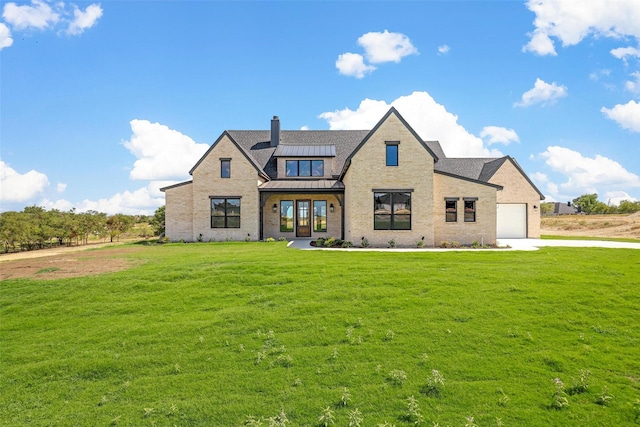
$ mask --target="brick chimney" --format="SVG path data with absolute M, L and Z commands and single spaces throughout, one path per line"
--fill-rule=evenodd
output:
M 279 143 L 280 139 L 280 122 L 278 116 L 273 116 L 273 118 L 271 121 L 271 133 L 270 146 L 273 147 L 277 147 Z

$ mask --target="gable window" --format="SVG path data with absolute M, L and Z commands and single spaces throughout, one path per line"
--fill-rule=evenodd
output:
M 319 232 L 327 232 L 327 201 L 313 201 L 314 217 L 314 231 Z
M 288 200 L 284 200 L 280 202 L 280 232 L 292 232 L 294 228 L 293 227 L 293 223 L 294 219 L 293 216 L 293 201 Z
M 240 228 L 240 211 L 241 209 L 240 198 L 211 198 L 211 228 Z
M 398 142 L 386 142 L 386 166 L 398 166 Z
M 220 159 L 221 165 L 221 178 L 230 178 L 230 165 L 231 159 Z
M 445 221 L 448 222 L 457 222 L 457 198 L 447 198 L 449 199 L 445 199 Z
M 286 177 L 320 177 L 324 176 L 324 160 L 286 160 Z
M 476 220 L 476 204 L 477 198 L 465 198 L 464 201 L 464 221 L 467 222 L 475 222 Z
M 411 192 L 374 192 L 374 230 L 411 230 Z

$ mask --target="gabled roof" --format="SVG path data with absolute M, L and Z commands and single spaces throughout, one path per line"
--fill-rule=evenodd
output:
M 189 172 L 191 176 L 195 170 L 209 154 L 226 135 L 229 139 L 238 149 L 254 167 L 259 174 L 268 180 L 270 178 L 264 173 L 263 169 L 252 155 L 252 153 L 245 151 L 243 147 L 240 146 L 230 134 L 227 130 L 220 135 L 220 136 L 203 155 L 193 167 Z
M 489 182 L 490 180 L 505 162 L 510 161 L 540 196 L 542 201 L 545 197 L 532 182 L 519 165 L 516 160 L 509 156 L 505 156 L 498 158 L 448 158 L 440 159 L 435 165 L 435 171 L 452 175 L 456 175 L 478 181 L 483 182 Z
M 340 175 L 340 180 L 342 180 L 347 171 L 353 157 L 387 119 L 393 114 L 394 114 L 409 131 L 424 147 L 437 163 L 438 157 L 425 141 L 424 141 L 406 121 L 394 107 L 391 107 L 385 115 L 374 127 L 355 148 L 346 159 Z
M 338 175 L 345 161 L 349 155 L 369 132 L 365 130 L 331 130 L 319 131 L 303 130 L 293 131 L 281 130 L 279 146 L 293 145 L 302 146 L 335 146 L 335 165 L 331 175 Z M 270 145 L 271 130 L 257 130 L 253 131 L 241 130 L 232 130 L 227 132 L 245 152 L 249 153 L 263 169 L 266 174 L 272 178 L 276 178 L 277 174 L 276 165 L 276 159 L 273 155 L 276 149 Z

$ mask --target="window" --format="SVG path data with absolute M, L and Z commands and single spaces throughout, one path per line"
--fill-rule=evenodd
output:
M 314 231 L 319 232 L 327 232 L 327 201 L 313 201 L 314 217 Z
M 393 143 L 387 142 L 386 145 L 386 166 L 398 166 L 398 143 Z
M 294 218 L 293 217 L 293 201 L 286 201 L 284 200 L 280 202 L 280 232 L 292 232 L 294 228 L 293 223 Z
M 465 199 L 464 202 L 464 221 L 467 222 L 475 222 L 476 220 L 476 200 L 478 199 Z
M 230 178 L 230 165 L 231 159 L 221 159 L 221 178 Z
M 294 177 L 298 176 L 303 177 L 320 177 L 324 176 L 324 160 L 286 160 L 286 177 Z
M 374 230 L 411 230 L 411 192 L 374 192 Z
M 446 222 L 457 222 L 457 199 L 445 199 L 445 212 Z
M 240 198 L 211 198 L 211 228 L 240 228 Z

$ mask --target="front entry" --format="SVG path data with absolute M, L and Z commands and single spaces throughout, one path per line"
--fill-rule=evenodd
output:
M 311 200 L 297 200 L 296 203 L 297 218 L 296 219 L 296 237 L 311 237 L 311 216 L 310 210 Z

